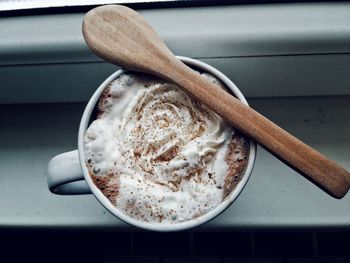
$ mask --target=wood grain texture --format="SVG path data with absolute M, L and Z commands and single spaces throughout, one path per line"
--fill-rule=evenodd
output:
M 83 34 L 86 41 L 91 50 L 105 60 L 127 69 L 154 74 L 178 84 L 188 93 L 209 107 L 229 122 L 237 129 L 255 141 L 290 166 L 315 183 L 336 198 L 342 198 L 347 192 L 350 186 L 350 174 L 344 168 L 293 136 L 225 91 L 217 87 L 181 62 L 171 52 L 153 29 L 138 13 L 131 9 L 120 5 L 111 5 L 94 8 L 87 13 L 83 22 Z

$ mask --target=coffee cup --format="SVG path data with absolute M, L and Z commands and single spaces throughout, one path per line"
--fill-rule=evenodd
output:
M 241 192 L 247 183 L 253 168 L 256 156 L 256 144 L 249 140 L 249 152 L 246 166 L 240 180 L 235 187 L 221 203 L 213 209 L 202 215 L 186 221 L 174 223 L 158 223 L 141 221 L 126 214 L 117 207 L 113 205 L 94 183 L 89 173 L 85 158 L 84 149 L 84 136 L 86 131 L 94 116 L 97 104 L 103 92 L 108 85 L 119 76 L 126 72 L 123 70 L 118 70 L 106 79 L 95 92 L 90 99 L 85 109 L 80 123 L 78 135 L 78 150 L 68 152 L 57 155 L 48 163 L 48 187 L 52 193 L 64 195 L 89 194 L 93 194 L 102 205 L 112 214 L 123 221 L 137 227 L 150 230 L 159 231 L 173 231 L 189 229 L 203 224 L 213 219 L 231 205 Z M 189 66 L 210 74 L 222 82 L 232 94 L 245 104 L 248 105 L 246 100 L 236 85 L 221 72 L 209 65 L 198 60 L 185 57 L 177 57 L 183 62 Z

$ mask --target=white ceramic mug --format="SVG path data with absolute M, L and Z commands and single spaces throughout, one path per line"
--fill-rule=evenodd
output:
M 100 203 L 115 216 L 128 223 L 144 229 L 159 231 L 171 231 L 188 229 L 200 225 L 209 221 L 226 209 L 237 197 L 243 189 L 247 182 L 251 174 L 254 164 L 256 156 L 256 144 L 251 141 L 249 159 L 245 173 L 235 189 L 231 193 L 219 206 L 205 214 L 197 218 L 188 221 L 177 223 L 150 223 L 137 220 L 127 215 L 111 204 L 111 203 L 96 186 L 93 182 L 89 174 L 85 163 L 83 141 L 85 132 L 89 125 L 91 116 L 99 99 L 101 94 L 107 85 L 124 72 L 123 70 L 119 70 L 106 79 L 95 92 L 89 101 L 84 111 L 80 124 L 78 138 L 78 150 L 73 151 L 60 154 L 56 156 L 49 162 L 48 169 L 48 185 L 51 192 L 58 194 L 94 194 Z M 177 57 L 182 61 L 189 66 L 194 67 L 211 74 L 223 82 L 239 100 L 248 105 L 246 100 L 240 91 L 233 82 L 228 79 L 224 74 L 209 65 L 197 60 L 185 57 Z

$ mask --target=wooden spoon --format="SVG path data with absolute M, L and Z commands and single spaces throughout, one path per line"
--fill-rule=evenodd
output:
M 263 116 L 241 102 L 230 94 L 219 88 L 178 60 L 167 47 L 154 30 L 138 13 L 131 9 L 120 5 L 110 5 L 95 8 L 88 12 L 84 18 L 83 25 L 83 34 L 86 42 L 93 52 L 105 60 L 127 69 L 154 74 L 178 84 L 185 91 L 212 109 L 244 134 L 254 140 L 277 157 L 318 185 L 336 198 L 342 198 L 347 192 L 350 186 L 350 173 L 336 163 L 302 142 Z

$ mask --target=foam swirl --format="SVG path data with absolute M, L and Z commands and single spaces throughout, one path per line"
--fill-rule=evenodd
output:
M 152 181 L 168 186 L 172 189 L 177 190 L 182 179 L 196 173 L 200 173 L 204 168 L 206 163 L 210 161 L 216 151 L 216 147 L 223 143 L 225 139 L 225 134 L 218 116 L 208 111 L 196 103 L 174 85 L 168 83 L 166 84 L 157 84 L 150 86 L 146 92 L 139 98 L 138 102 L 126 117 L 121 129 L 123 135 L 122 140 L 125 147 L 134 151 L 125 151 L 126 158 L 131 159 Z

